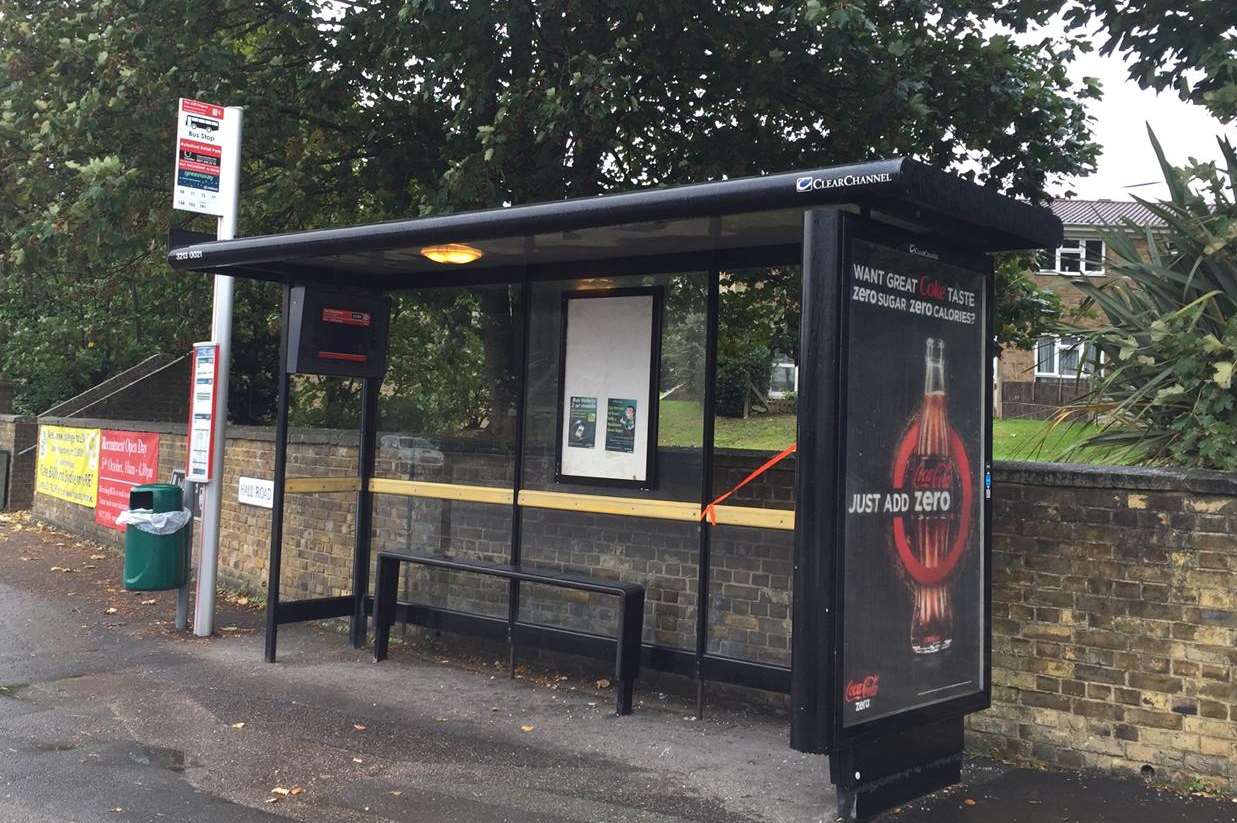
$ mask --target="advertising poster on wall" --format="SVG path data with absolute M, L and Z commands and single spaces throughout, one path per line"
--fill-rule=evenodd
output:
M 984 274 L 857 239 L 851 245 L 848 317 L 845 476 L 842 506 L 844 536 L 842 557 L 843 599 L 841 724 L 846 728 L 983 691 L 986 686 L 982 501 L 986 394 Z
M 124 532 L 126 526 L 116 524 L 116 518 L 122 510 L 127 509 L 130 491 L 134 486 L 157 482 L 159 434 L 126 431 L 102 430 L 99 450 L 98 493 L 95 517 L 97 524 Z
M 561 387 L 558 478 L 579 482 L 600 481 L 609 484 L 629 484 L 646 486 L 652 483 L 656 431 L 649 428 L 656 413 L 656 365 L 658 358 L 660 291 L 654 287 L 566 293 L 563 303 L 563 354 Z
M 96 506 L 100 434 L 99 429 L 91 429 L 40 425 L 37 455 L 36 492 L 90 508 Z

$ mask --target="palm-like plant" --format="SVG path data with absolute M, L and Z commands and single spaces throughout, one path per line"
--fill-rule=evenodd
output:
M 1092 391 L 1061 413 L 1061 421 L 1086 416 L 1098 422 L 1098 431 L 1079 440 L 1070 452 L 1086 449 L 1122 450 L 1144 463 L 1237 470 L 1237 390 L 1232 381 L 1237 356 L 1237 198 L 1233 197 L 1237 173 L 1237 153 L 1227 140 L 1219 140 L 1225 164 L 1195 163 L 1180 169 L 1169 164 L 1155 135 L 1148 130 L 1170 192 L 1170 201 L 1138 201 L 1165 222 L 1160 232 L 1139 230 L 1131 221 L 1122 232 L 1110 227 L 1103 237 L 1117 259 L 1111 267 L 1116 277 L 1099 287 L 1083 281 L 1076 284 L 1086 295 L 1084 305 L 1099 308 L 1105 324 L 1093 330 L 1068 329 L 1086 342 L 1095 373 Z M 1140 233 L 1146 238 L 1146 252 L 1141 254 L 1130 235 Z

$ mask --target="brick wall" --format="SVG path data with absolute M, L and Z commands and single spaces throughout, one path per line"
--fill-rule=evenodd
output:
M 30 509 L 33 497 L 35 462 L 36 456 L 34 448 L 37 442 L 37 425 L 34 418 L 3 413 L 0 417 L 0 451 L 9 452 L 9 484 L 7 500 L 0 500 L 3 509 L 7 511 Z
M 993 708 L 969 719 L 971 746 L 1010 759 L 1060 767 L 1136 771 L 1148 765 L 1170 780 L 1202 779 L 1237 789 L 1237 645 L 1237 479 L 1213 474 L 1009 463 L 994 471 Z M 645 583 L 649 596 L 644 640 L 691 649 L 697 603 L 697 534 L 692 524 L 526 509 L 523 550 L 527 562 Z M 710 652 L 789 667 L 792 534 L 721 526 L 712 533 Z M 375 499 L 374 548 L 413 546 L 422 551 L 500 560 L 509 552 L 511 511 L 505 506 L 378 495 Z M 354 494 L 288 496 L 282 592 L 288 599 L 348 593 L 356 500 Z M 220 573 L 224 585 L 259 590 L 265 585 L 269 510 L 236 503 L 238 476 L 270 477 L 274 445 L 269 430 L 233 428 L 229 437 Z M 510 487 L 511 455 L 443 444 L 441 465 L 414 465 L 396 449 L 379 448 L 377 475 Z M 506 612 L 506 586 L 500 581 L 424 569 L 406 571 L 403 594 L 424 602 L 500 615 Z M 600 632 L 611 629 L 614 605 L 605 598 L 525 586 L 521 602 L 524 619 Z M 290 475 L 356 474 L 356 434 L 318 430 L 292 433 L 289 450 Z M 115 541 L 117 534 L 94 525 L 92 510 L 36 495 L 35 515 L 80 533 Z M 794 473 L 788 462 L 736 496 L 740 504 L 789 507 Z M 161 477 L 184 461 L 183 425 L 132 424 L 161 432 Z M 759 460 L 749 455 L 719 454 L 714 488 L 727 489 Z M 695 460 L 662 452 L 659 461 Z
M 1159 776 L 1182 782 L 1197 778 L 1231 789 L 1237 787 L 1237 645 L 1237 478 L 1228 475 L 1151 470 L 1053 466 L 1046 464 L 1005 464 L 997 469 L 994 487 L 994 708 L 970 718 L 971 743 L 1007 758 L 1072 768 L 1137 771 L 1149 765 Z

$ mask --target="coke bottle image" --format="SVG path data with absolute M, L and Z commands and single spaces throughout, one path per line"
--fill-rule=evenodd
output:
M 945 344 L 940 338 L 926 338 L 924 394 L 918 418 L 917 440 L 909 464 L 913 505 L 908 517 L 908 535 L 912 553 L 929 575 L 918 577 L 932 579 L 950 553 L 952 531 L 956 520 L 957 474 L 954 458 L 950 453 L 951 429 L 948 416 L 945 377 Z M 913 610 L 910 635 L 912 649 L 917 654 L 934 654 L 949 648 L 952 642 L 953 618 L 949 579 L 927 585 L 911 577 L 910 582 L 913 600 Z

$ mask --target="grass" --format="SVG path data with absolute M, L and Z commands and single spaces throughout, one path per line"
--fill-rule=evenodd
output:
M 993 451 L 995 460 L 1029 460 L 1060 462 L 1066 449 L 1097 429 L 1089 424 L 1062 424 L 1053 428 L 1049 422 L 1034 420 L 996 420 L 993 427 Z M 719 448 L 779 451 L 796 440 L 796 419 L 794 414 L 778 415 L 757 415 L 744 419 L 718 417 L 715 423 L 715 446 Z M 684 447 L 699 447 L 702 439 L 702 415 L 700 402 L 684 400 L 663 400 L 660 405 L 658 441 L 661 445 Z M 1131 462 L 1116 449 L 1091 449 L 1069 457 L 1070 461 L 1103 464 L 1119 464 Z
M 777 415 L 758 415 L 743 419 L 719 417 L 715 420 L 714 444 L 716 448 L 780 451 L 796 441 L 796 416 L 792 414 Z M 658 439 L 659 445 L 685 447 L 700 447 L 702 440 L 702 409 L 699 401 L 679 400 L 664 400 L 660 402 Z
M 993 421 L 993 460 L 1036 460 L 1054 462 L 1062 459 L 1064 451 L 1087 435 L 1096 431 L 1095 427 L 1087 424 L 1062 424 L 1053 428 L 1049 421 L 1017 419 Z M 1073 457 L 1075 461 L 1085 458 Z

